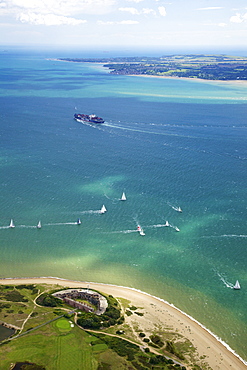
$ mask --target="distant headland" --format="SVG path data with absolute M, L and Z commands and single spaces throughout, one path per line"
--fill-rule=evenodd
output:
M 122 75 L 140 75 L 149 76 L 172 77 L 177 77 L 209 80 L 232 81 L 247 81 L 247 57 L 221 55 L 188 54 L 184 55 L 170 55 L 158 57 L 128 57 L 106 58 L 59 58 L 58 60 L 63 61 L 85 63 L 100 63 L 109 68 L 111 74 Z

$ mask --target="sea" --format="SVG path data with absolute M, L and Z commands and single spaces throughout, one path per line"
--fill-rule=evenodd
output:
M 121 51 L 108 53 L 60 50 L 35 51 L 12 48 L 0 50 L 0 164 L 1 168 L 0 215 L 0 278 L 49 276 L 79 281 L 107 283 L 135 288 L 165 300 L 200 322 L 240 356 L 247 361 L 247 152 L 247 83 L 190 80 L 166 78 L 114 75 L 100 63 L 61 62 L 59 58 L 74 57 L 121 56 Z M 106 121 L 101 125 L 82 124 L 74 120 L 74 113 L 96 114 Z M 241 285 L 240 291 L 232 289 L 237 279 Z M 142 237 L 137 230 L 139 224 L 146 235 Z M 119 199 L 124 191 L 127 198 L 126 202 Z M 103 215 L 99 212 L 104 204 L 107 210 Z M 12 218 L 16 228 L 8 227 Z M 43 228 L 36 229 L 39 220 Z

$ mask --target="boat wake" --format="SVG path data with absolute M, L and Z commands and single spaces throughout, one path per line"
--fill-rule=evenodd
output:
M 157 224 L 144 227 L 147 228 L 157 228 L 166 227 L 170 227 L 174 229 L 179 232 L 180 230 L 177 226 L 171 225 L 167 220 L 165 224 Z
M 234 234 L 225 234 L 221 235 L 212 235 L 206 236 L 208 235 L 202 236 L 200 237 L 202 238 L 247 238 L 247 235 L 242 234 L 238 235 Z
M 114 200 L 116 199 L 111 199 L 105 192 L 104 195 L 108 200 Z
M 146 228 L 155 228 L 168 227 L 171 225 L 167 224 L 156 224 L 154 225 L 146 226 Z
M 220 279 L 224 284 L 227 288 L 229 288 L 234 289 L 234 285 L 226 280 L 220 273 L 216 271 L 217 274 Z
M 176 226 L 170 224 L 169 226 L 174 229 L 178 232 L 181 230 Z
M 25 228 L 29 229 L 27 228 L 32 229 L 38 227 L 34 225 L 18 225 L 13 228 Z M 8 226 L 2 226 L 1 225 L 0 230 L 3 229 L 9 229 L 14 227 Z
M 81 214 L 79 215 L 86 214 L 100 214 L 101 212 L 101 210 L 86 210 L 84 211 L 80 211 L 74 212 L 72 213 L 76 215 Z
M 116 231 L 108 232 L 108 234 L 119 234 L 120 233 L 124 234 L 135 233 L 139 231 L 135 229 L 136 230 L 124 230 Z
M 100 212 L 100 210 L 90 210 L 86 211 L 82 211 L 81 214 L 99 214 Z
M 38 226 L 28 225 L 19 225 L 16 227 L 25 228 L 31 228 L 32 229 L 37 227 Z
M 172 205 L 172 204 L 168 202 L 167 205 L 168 203 L 168 207 L 169 206 L 174 210 L 181 213 L 182 211 L 181 207 Z
M 103 129 L 101 124 L 99 129 L 106 130 L 110 130 L 113 134 L 129 137 L 127 133 L 136 132 L 147 134 L 150 134 L 154 136 L 163 136 L 164 138 L 173 136 L 178 137 L 182 137 L 186 138 L 197 139 L 199 136 L 195 136 L 183 134 L 178 134 L 173 132 L 169 132 L 153 131 L 150 129 L 148 129 L 148 126 L 155 126 L 153 123 L 145 124 L 145 129 L 137 128 L 133 127 L 136 125 L 142 125 L 139 123 L 132 123 L 128 122 L 127 124 L 132 124 L 131 127 L 126 126 L 124 122 L 119 123 L 109 122 L 103 124 L 104 128 Z M 196 149 L 189 146 L 183 147 L 185 146 L 179 146 L 166 142 L 162 145 L 172 148 L 194 152 L 202 153 L 207 154 L 223 157 L 230 157 L 238 160 L 245 161 L 247 160 L 247 157 L 238 155 L 234 153 L 222 152 L 223 153 L 209 151 L 205 149 Z M 181 126 L 177 125 L 177 126 L 166 124 L 168 125 L 160 125 L 167 127 L 184 127 L 183 125 Z M 116 130 L 120 130 L 118 134 Z M 136 141 L 139 138 L 135 137 Z M 144 141 L 143 137 L 141 140 Z
M 43 225 L 46 226 L 53 226 L 68 225 L 76 225 L 79 223 L 75 222 L 66 222 L 64 223 L 48 223 Z

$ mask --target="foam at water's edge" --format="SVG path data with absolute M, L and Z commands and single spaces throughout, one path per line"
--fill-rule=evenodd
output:
M 229 351 L 234 355 L 242 362 L 247 366 L 247 362 L 243 359 L 226 343 L 220 338 L 208 329 L 198 321 L 188 314 L 178 308 L 174 305 L 165 300 L 142 291 L 138 289 L 133 288 L 124 286 L 120 286 L 113 284 L 91 282 L 72 280 L 57 277 L 49 276 L 42 276 L 40 277 L 23 277 L 5 278 L 1 278 L 1 280 L 5 280 L 32 279 L 53 279 L 63 281 L 73 282 L 75 283 L 96 284 L 104 286 L 106 285 L 107 286 L 118 287 L 131 290 L 148 296 L 156 299 L 166 304 L 175 309 L 184 315 L 197 324 L 203 329 L 205 330 L 211 335 L 219 342 Z

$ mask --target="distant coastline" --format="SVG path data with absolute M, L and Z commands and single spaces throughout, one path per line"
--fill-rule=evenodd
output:
M 222 55 L 184 54 L 186 55 L 172 55 L 157 57 L 135 57 L 101 58 L 60 58 L 56 60 L 79 63 L 99 63 L 110 70 L 110 74 L 121 75 L 150 76 L 155 77 L 183 78 L 196 80 L 223 81 L 247 81 L 247 57 L 237 57 Z
M 159 75 L 147 74 L 126 74 L 126 76 L 133 77 L 157 78 L 162 79 L 183 80 L 190 81 L 206 82 L 213 83 L 211 82 L 218 83 L 237 85 L 240 85 L 247 86 L 247 79 L 245 80 L 238 80 L 240 79 L 232 80 L 226 80 L 206 79 L 192 77 L 172 76 Z M 66 62 L 71 63 L 75 62 L 73 60 L 59 59 L 53 59 L 49 58 L 48 60 L 51 60 L 61 62 Z M 87 61 L 83 62 L 86 63 L 90 64 L 91 63 L 100 65 L 103 67 L 107 68 L 107 65 L 103 65 L 105 64 L 101 62 L 94 62 Z
M 166 301 L 162 299 L 136 289 L 127 287 L 101 283 L 76 281 L 55 277 L 35 277 L 21 278 L 4 278 L 0 279 L 0 284 L 22 284 L 26 283 L 33 284 L 53 284 L 71 288 L 86 286 L 90 286 L 90 288 L 118 297 L 126 299 L 138 307 L 142 307 L 145 311 L 149 311 L 152 313 L 151 317 L 156 317 L 166 326 L 172 327 L 174 331 L 178 332 L 182 335 L 192 340 L 200 356 L 205 356 L 207 363 L 214 369 L 220 365 L 223 368 L 229 368 L 246 369 L 247 362 L 245 361 L 223 341 L 200 323 L 192 317 Z M 142 320 L 141 325 L 145 325 Z

